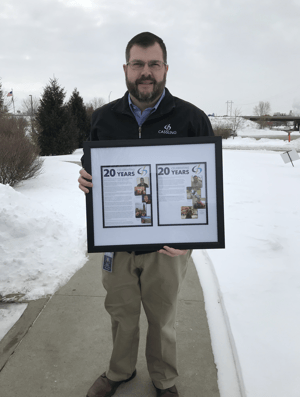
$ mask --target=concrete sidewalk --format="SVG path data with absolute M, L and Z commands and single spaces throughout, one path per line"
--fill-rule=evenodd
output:
M 101 264 L 102 254 L 90 254 L 90 258 L 86 265 L 75 274 L 66 285 L 51 297 L 30 302 L 22 317 L 12 328 L 0 343 L 0 396 L 8 397 L 85 397 L 87 391 L 96 378 L 105 371 L 111 352 L 111 340 L 110 319 L 104 308 L 105 291 L 101 283 Z M 181 397 L 219 397 L 216 368 L 214 362 L 202 291 L 192 258 L 181 292 L 177 320 L 178 357 L 180 376 L 176 384 Z M 136 378 L 129 383 L 121 385 L 114 397 L 155 397 L 155 390 L 149 377 L 144 356 L 147 322 L 143 311 L 141 322 L 141 336 Z

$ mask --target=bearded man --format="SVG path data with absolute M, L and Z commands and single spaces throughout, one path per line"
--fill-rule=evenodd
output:
M 88 392 L 87 397 L 111 397 L 121 383 L 127 382 L 135 377 L 139 338 L 139 321 L 142 303 L 148 320 L 146 356 L 148 370 L 158 397 L 179 397 L 175 382 L 178 376 L 176 356 L 176 336 L 175 325 L 178 294 L 186 273 L 191 250 L 179 250 L 166 246 L 157 252 L 116 252 L 113 259 L 113 272 L 108 272 L 103 267 L 102 280 L 106 292 L 105 307 L 111 317 L 113 342 L 111 359 L 105 372 L 97 379 Z M 165 86 L 168 71 L 166 46 L 161 38 L 149 32 L 143 32 L 132 38 L 126 48 L 126 62 L 123 66 L 128 90 L 123 97 L 103 106 L 95 111 L 92 116 L 90 141 L 100 140 L 143 139 L 182 137 L 211 136 L 213 132 L 208 117 L 199 108 L 172 95 Z M 80 189 L 87 194 L 92 186 L 92 176 L 82 169 L 78 180 Z M 84 168 L 84 156 L 82 162 Z

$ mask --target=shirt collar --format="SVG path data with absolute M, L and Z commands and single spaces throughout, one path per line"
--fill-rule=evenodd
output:
M 153 108 L 148 108 L 146 109 L 151 109 L 153 112 L 157 110 L 158 107 L 165 95 L 165 88 L 160 98 L 157 102 Z M 134 105 L 132 101 L 129 92 L 128 94 L 128 99 L 129 105 L 132 110 L 135 108 L 136 109 L 137 109 L 139 108 L 135 105 Z

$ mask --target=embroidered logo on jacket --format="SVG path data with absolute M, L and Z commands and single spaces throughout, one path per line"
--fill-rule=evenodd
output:
M 171 125 L 169 124 L 164 126 L 164 130 L 159 130 L 158 133 L 163 134 L 177 134 L 177 131 L 171 131 Z

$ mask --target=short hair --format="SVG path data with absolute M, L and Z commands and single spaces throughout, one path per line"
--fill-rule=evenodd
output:
M 126 62 L 129 62 L 131 48 L 135 45 L 145 48 L 152 46 L 156 43 L 158 43 L 162 49 L 164 62 L 167 63 L 167 52 L 166 47 L 162 39 L 154 34 L 149 32 L 144 32 L 135 36 L 128 42 L 125 53 L 126 58 Z

